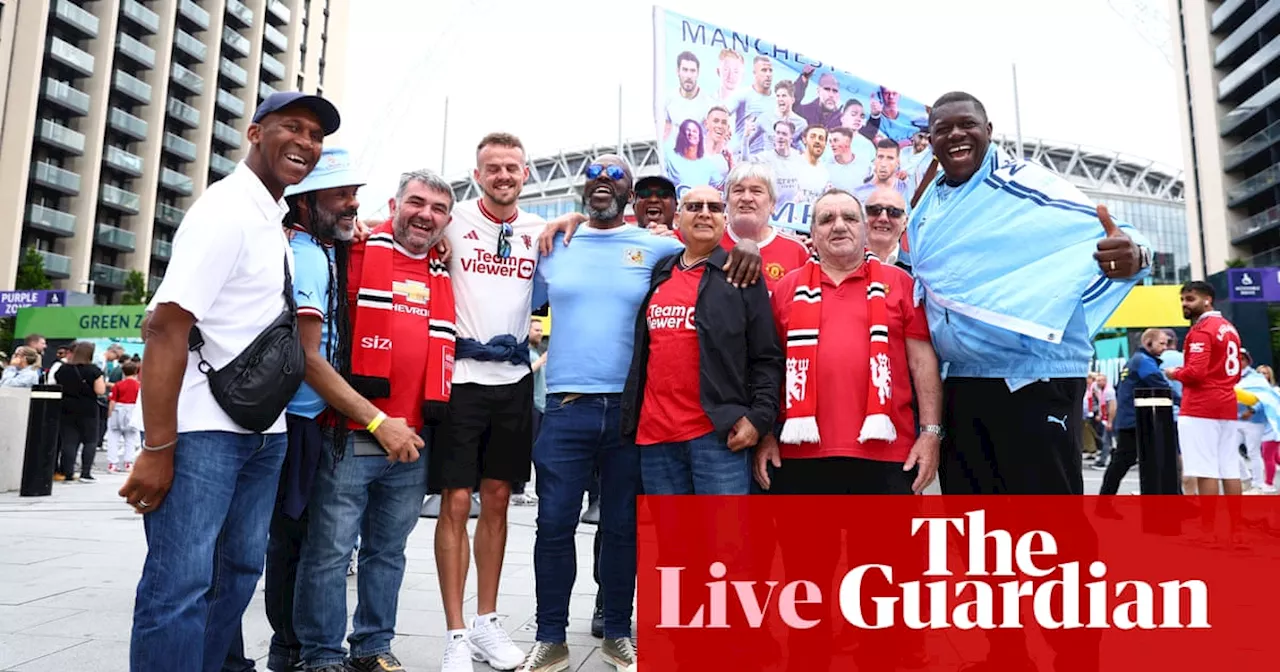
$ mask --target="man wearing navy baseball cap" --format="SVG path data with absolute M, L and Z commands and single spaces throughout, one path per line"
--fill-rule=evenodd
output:
M 120 495 L 143 518 L 149 548 L 135 599 L 130 654 L 132 670 L 219 669 L 230 651 L 262 570 L 275 495 L 288 444 L 284 408 L 265 430 L 240 425 L 213 395 L 206 371 L 220 371 L 239 356 L 286 311 L 286 267 L 294 266 L 294 256 L 281 226 L 289 210 L 284 200 L 285 189 L 306 179 L 321 156 L 324 138 L 338 129 L 341 120 L 334 106 L 322 98 L 293 92 L 270 95 L 256 112 L 247 130 L 248 152 L 232 174 L 210 186 L 187 212 L 173 242 L 172 264 L 148 308 L 144 329 L 147 361 L 142 402 L 146 442 Z M 189 353 L 189 335 L 196 326 L 203 345 Z

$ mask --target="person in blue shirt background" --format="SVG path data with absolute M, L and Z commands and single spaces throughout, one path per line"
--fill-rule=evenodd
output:
M 1115 495 L 1124 477 L 1137 462 L 1135 390 L 1139 388 L 1171 388 L 1171 383 L 1162 370 L 1162 358 L 1167 348 L 1167 335 L 1160 329 L 1147 329 L 1141 336 L 1142 348 L 1132 356 L 1120 374 L 1120 379 L 1117 389 L 1117 410 L 1113 425 L 1115 431 L 1116 447 L 1107 466 L 1099 495 Z M 1180 394 L 1175 392 L 1175 404 L 1180 400 Z

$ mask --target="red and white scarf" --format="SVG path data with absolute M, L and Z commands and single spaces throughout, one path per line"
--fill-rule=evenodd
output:
M 394 316 L 393 269 L 394 242 L 391 221 L 377 227 L 363 244 L 364 252 L 352 330 L 352 386 L 369 400 L 390 397 L 390 373 L 393 362 L 393 350 L 381 346 L 392 331 L 391 322 Z M 456 336 L 454 295 L 447 266 L 432 247 L 425 262 L 429 265 L 429 327 L 426 340 L 428 351 L 426 383 L 423 391 L 424 415 L 430 416 L 428 408 L 437 404 L 447 404 L 450 398 Z M 417 343 L 405 343 L 402 347 L 418 347 Z
M 821 307 L 823 271 L 815 255 L 803 267 L 793 300 L 785 346 L 786 367 L 785 420 L 779 441 L 786 444 L 820 443 L 817 417 L 817 358 Z M 887 410 L 892 394 L 892 380 L 889 354 L 887 292 L 880 260 L 868 250 L 865 259 L 867 267 L 867 293 L 870 348 L 870 369 L 866 414 L 858 441 L 878 440 L 895 441 L 898 435 Z M 828 371 L 826 375 L 845 375 L 841 372 Z

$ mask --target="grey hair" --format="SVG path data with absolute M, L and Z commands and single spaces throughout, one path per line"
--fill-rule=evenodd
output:
M 851 192 L 840 188 L 832 187 L 823 192 L 813 203 L 811 209 L 811 217 L 816 220 L 818 213 L 818 205 L 823 199 L 834 196 L 847 196 L 853 199 L 857 205 L 862 221 L 866 223 L 867 219 L 864 203 L 858 197 Z
M 730 171 L 726 179 L 725 192 L 727 196 L 737 184 L 747 179 L 759 179 L 765 184 L 770 200 L 776 204 L 777 200 L 773 172 L 768 164 L 751 162 L 740 162 Z
M 432 170 L 425 168 L 402 173 L 395 197 L 396 203 L 400 204 L 409 185 L 415 182 L 422 184 L 432 191 L 449 195 L 451 209 L 454 203 L 454 197 L 451 186 L 442 177 Z

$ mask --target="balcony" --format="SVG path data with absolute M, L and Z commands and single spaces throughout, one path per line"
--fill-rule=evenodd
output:
M 1274 0 L 1268 0 L 1215 47 L 1214 52 L 1214 66 L 1222 66 L 1227 62 L 1243 47 L 1276 17 L 1280 12 L 1280 1 Z
M 236 166 L 236 162 L 217 153 L 212 153 L 210 157 L 209 169 L 211 173 L 224 177 L 234 172 Z
M 121 173 L 134 177 L 141 177 L 143 170 L 143 159 L 136 155 L 121 148 L 112 145 L 108 145 L 104 148 L 103 163 Z
M 128 270 L 101 263 L 93 263 L 91 266 L 91 272 L 90 276 L 93 282 L 97 285 L 113 289 L 122 290 L 126 288 L 127 280 L 129 274 Z
M 220 62 L 219 72 L 223 77 L 239 86 L 246 86 L 248 74 L 244 68 L 236 64 L 224 56 Z
M 1280 121 L 1272 124 L 1228 150 L 1224 155 L 1224 170 L 1229 171 L 1280 141 Z
M 50 146 L 75 155 L 83 154 L 85 147 L 85 136 L 80 133 L 49 119 L 41 119 L 37 127 L 37 138 L 46 145 Z
M 200 113 L 198 109 L 175 98 L 169 98 L 167 105 L 168 116 L 181 123 L 188 128 L 194 128 L 198 126 L 200 122 Z
M 153 294 L 158 291 L 158 289 L 163 281 L 164 276 L 151 276 L 148 280 L 148 291 Z
M 269 0 L 267 5 L 268 15 L 268 19 L 275 19 L 271 22 L 279 25 L 288 25 L 291 17 L 291 13 L 288 7 L 278 0 Z
M 1215 32 L 1225 23 L 1236 14 L 1235 13 L 1245 5 L 1245 0 L 1226 0 L 1214 10 L 1211 16 L 1211 32 Z
M 262 71 L 273 76 L 275 80 L 279 81 L 285 79 L 285 65 L 278 60 L 265 52 L 261 56 L 262 61 L 261 64 Z
M 247 57 L 251 51 L 251 45 L 250 41 L 230 26 L 225 26 L 223 32 L 223 42 L 228 48 L 240 57 Z
M 244 115 L 246 107 L 244 102 L 237 96 L 223 89 L 219 88 L 216 97 L 216 104 L 222 109 L 232 114 L 235 118 L 239 118 Z
M 1232 244 L 1239 245 L 1258 234 L 1280 227 L 1280 206 L 1274 206 L 1262 212 L 1230 225 L 1229 230 Z
M 226 9 L 226 16 L 232 19 L 242 27 L 251 27 L 253 22 L 253 13 L 251 9 L 238 0 L 227 0 Z
M 66 82 L 46 77 L 42 89 L 42 95 L 45 100 L 79 116 L 83 116 L 88 113 L 90 100 L 89 96 Z
M 37 250 L 43 260 L 43 268 L 46 275 L 51 278 L 60 278 L 64 279 L 70 276 L 71 261 L 69 257 L 51 252 L 46 250 Z
M 129 215 L 135 215 L 139 213 L 141 203 L 139 195 L 125 189 L 111 185 L 103 184 L 100 191 L 100 200 L 102 204 L 110 208 Z
M 37 161 L 32 165 L 31 182 L 43 186 L 67 195 L 79 195 L 81 179 L 77 173 L 42 161 Z
M 93 74 L 95 61 L 92 55 L 55 36 L 50 38 L 49 55 L 54 60 L 70 68 L 87 77 Z
M 186 196 L 190 196 L 194 190 L 194 185 L 192 179 L 177 171 L 167 168 L 162 168 L 160 179 L 160 186 L 176 193 Z
M 142 104 L 149 104 L 151 101 L 151 86 L 139 79 L 121 70 L 116 70 L 114 74 L 114 89 L 118 92 Z
M 288 44 L 287 37 L 280 31 L 273 26 L 268 24 L 264 28 L 264 37 L 267 45 L 274 47 L 273 51 L 278 53 L 287 51 Z
M 197 153 L 197 145 L 173 133 L 166 132 L 163 141 L 163 149 L 173 155 L 187 161 L 194 161 Z
M 159 30 L 160 20 L 158 14 L 146 7 L 136 0 L 123 0 L 121 4 L 121 15 L 129 19 L 137 26 L 142 29 L 148 34 L 154 34 Z
M 180 224 L 185 215 L 185 210 L 169 204 L 158 202 L 155 215 L 155 220 L 160 223 L 176 229 Z
M 120 32 L 118 36 L 117 51 L 146 69 L 154 68 L 156 53 L 154 49 L 125 32 Z
M 1280 36 L 1277 36 L 1225 76 L 1218 83 L 1218 100 L 1224 102 L 1242 86 L 1256 76 L 1267 66 L 1280 57 Z
M 173 63 L 171 70 L 171 78 L 173 82 L 178 84 L 191 93 L 196 94 L 202 93 L 204 79 L 191 70 L 177 63 Z
M 178 7 L 180 16 L 184 18 L 197 27 L 201 31 L 207 30 L 209 26 L 210 16 L 208 12 L 197 5 L 191 0 L 180 0 Z
M 108 125 L 114 130 L 135 140 L 145 140 L 147 136 L 147 121 L 113 106 L 109 112 Z
M 1219 129 L 1221 137 L 1227 137 L 1238 128 L 1251 120 L 1270 105 L 1280 98 L 1280 79 L 1271 82 L 1231 111 L 1222 117 L 1219 123 Z
M 1233 187 L 1227 190 L 1228 202 L 1228 207 L 1237 207 L 1262 192 L 1280 183 L 1280 164 L 1276 164 L 1252 176 Z
M 63 24 L 78 31 L 88 38 L 96 38 L 99 33 L 99 19 L 91 13 L 73 3 L 68 0 L 56 0 L 53 4 L 52 13 Z
M 213 137 L 224 144 L 236 149 L 241 147 L 242 138 L 240 132 L 233 127 L 220 121 L 214 121 Z
M 95 237 L 95 242 L 101 246 L 123 252 L 134 252 L 136 248 L 136 234 L 131 231 L 99 223 Z
M 172 253 L 172 242 L 160 239 L 154 239 L 152 246 L 152 260 L 168 261 L 171 257 Z
M 207 56 L 208 48 L 203 42 L 181 29 L 175 29 L 174 44 L 178 49 L 189 56 L 197 62 L 203 62 Z
M 259 90 L 259 98 L 264 99 L 277 92 L 276 89 L 263 82 L 264 83 L 260 83 Z
M 27 209 L 26 223 L 33 228 L 48 233 L 64 237 L 70 237 L 75 235 L 75 216 L 51 207 L 35 204 L 30 204 Z

